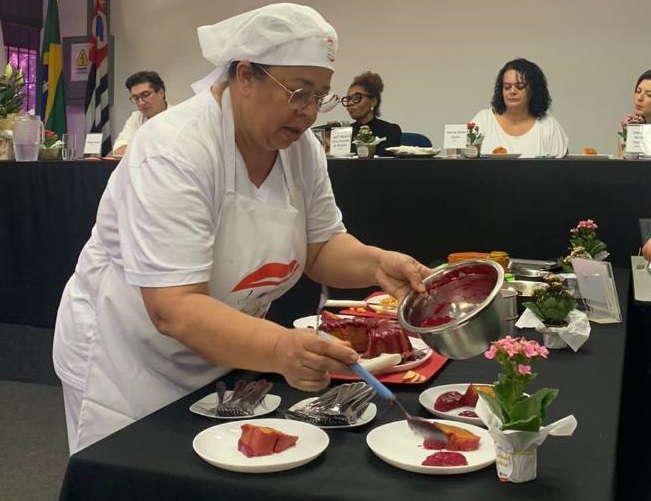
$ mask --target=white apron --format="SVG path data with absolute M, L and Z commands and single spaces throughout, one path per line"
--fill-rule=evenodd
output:
M 216 367 L 206 362 L 177 341 L 158 332 L 147 315 L 139 288 L 126 283 L 121 269 L 109 262 L 99 274 L 100 278 L 95 301 L 96 327 L 90 337 L 90 357 L 81 406 L 75 451 L 81 449 L 117 430 L 225 374 L 230 368 Z M 209 282 L 210 295 L 239 310 L 260 317 L 265 315 L 272 301 L 291 288 L 300 278 L 305 265 L 307 247 L 305 214 L 303 196 L 295 186 L 286 152 L 281 152 L 280 158 L 290 201 L 289 207 L 277 208 L 235 193 L 236 155 L 229 91 L 222 98 L 222 121 L 225 175 L 225 186 L 215 189 L 225 190 L 214 245 L 213 265 Z M 87 264 L 80 267 L 90 272 L 101 264 L 86 258 Z M 70 284 L 66 289 L 67 301 L 72 301 L 80 294 L 69 293 Z M 83 305 L 73 303 L 69 307 L 74 311 Z

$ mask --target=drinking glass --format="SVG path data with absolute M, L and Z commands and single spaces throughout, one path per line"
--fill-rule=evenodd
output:
M 76 152 L 76 136 L 70 133 L 62 134 L 62 160 L 71 160 L 75 158 Z

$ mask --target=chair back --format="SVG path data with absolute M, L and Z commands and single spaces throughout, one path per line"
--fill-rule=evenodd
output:
M 404 146 L 430 147 L 432 147 L 432 144 L 428 137 L 424 135 L 419 133 L 407 132 L 403 132 L 401 136 L 401 145 Z

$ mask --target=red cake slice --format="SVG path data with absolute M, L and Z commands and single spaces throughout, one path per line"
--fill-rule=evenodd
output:
M 289 435 L 270 427 L 258 426 L 244 423 L 241 427 L 242 432 L 238 444 L 238 450 L 246 456 L 251 457 L 270 455 L 275 453 L 279 453 L 295 445 L 298 439 L 298 436 Z

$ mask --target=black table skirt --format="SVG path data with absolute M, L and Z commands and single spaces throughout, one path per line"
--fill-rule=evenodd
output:
M 377 400 L 379 411 L 376 420 L 364 427 L 346 430 L 328 430 L 331 445 L 318 459 L 297 469 L 270 474 L 239 474 L 215 468 L 198 457 L 192 449 L 192 438 L 202 430 L 219 423 L 191 413 L 188 409 L 191 403 L 213 391 L 210 385 L 160 410 L 71 457 L 61 492 L 60 501 L 139 499 L 143 501 L 189 499 L 199 501 L 263 499 L 273 501 L 335 500 L 339 501 L 384 500 L 521 500 L 605 501 L 615 499 L 616 470 L 633 470 L 639 463 L 641 454 L 628 452 L 617 457 L 618 428 L 625 364 L 628 272 L 617 269 L 616 277 L 624 323 L 605 325 L 592 324 L 591 338 L 578 353 L 567 350 L 553 351 L 548 360 L 539 362 L 534 368 L 540 373 L 530 389 L 546 386 L 560 388 L 559 398 L 550 406 L 549 419 L 555 420 L 573 413 L 578 421 L 578 428 L 570 438 L 549 437 L 538 451 L 538 477 L 535 481 L 519 485 L 498 482 L 494 465 L 478 471 L 458 476 L 428 476 L 403 471 L 380 461 L 367 446 L 364 438 L 371 428 L 400 418 Z M 418 403 L 418 394 L 433 385 L 467 382 L 491 382 L 497 374 L 498 364 L 480 356 L 466 361 L 450 361 L 430 383 L 414 386 L 394 385 L 393 389 L 409 411 L 422 416 L 430 416 Z M 277 382 L 272 392 L 282 397 L 281 407 L 288 407 L 306 396 L 283 383 L 278 377 L 265 375 Z M 230 386 L 239 377 L 254 378 L 256 374 L 237 372 L 226 377 Z M 634 438 L 639 427 L 639 420 L 626 421 Z M 538 334 L 527 330 L 526 337 L 541 340 Z M 623 489 L 617 499 L 631 499 Z M 282 417 L 277 411 L 268 417 Z
M 336 197 L 349 231 L 367 243 L 408 252 L 425 263 L 446 257 L 450 252 L 504 250 L 516 257 L 547 259 L 565 255 L 569 242 L 569 230 L 581 219 L 593 218 L 600 225 L 599 237 L 607 243 L 614 266 L 629 268 L 631 255 L 641 246 L 638 218 L 651 217 L 651 161 L 442 160 L 436 159 L 329 160 L 329 171 Z M 78 255 L 94 224 L 98 202 L 116 162 L 61 162 L 0 162 L 0 322 L 52 327 L 63 287 L 74 270 Z M 314 288 L 304 283 L 278 302 L 271 314 L 281 317 L 291 305 L 304 309 L 314 302 Z
M 74 270 L 80 250 L 90 236 L 90 231 L 95 221 L 98 202 L 116 162 L 82 161 L 54 161 L 50 162 L 0 162 L 0 322 L 26 324 L 45 327 L 53 327 L 60 296 L 66 282 Z

